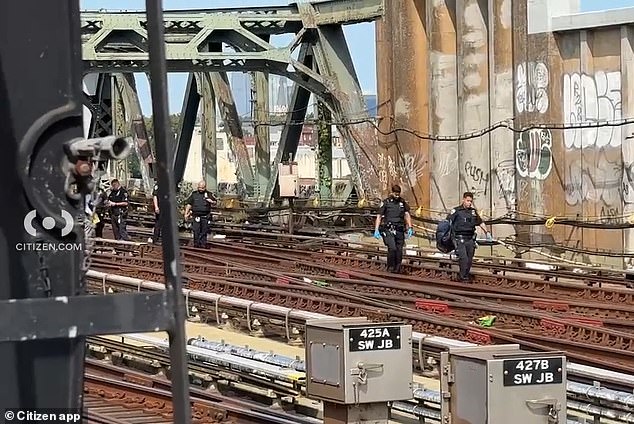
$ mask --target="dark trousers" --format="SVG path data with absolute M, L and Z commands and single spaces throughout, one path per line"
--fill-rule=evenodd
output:
M 160 215 L 159 213 L 155 213 L 155 220 L 153 232 L 153 243 L 157 243 L 161 235 L 161 228 L 159 220 Z
M 101 215 L 98 215 L 99 219 L 99 221 L 95 226 L 95 237 L 98 238 L 103 238 L 103 231 L 105 224 L 105 216 Z
M 206 247 L 207 240 L 207 236 L 209 228 L 208 217 L 206 216 L 195 216 L 192 224 L 194 247 L 198 247 L 201 248 Z
M 472 236 L 455 236 L 454 238 L 455 250 L 459 260 L 459 276 L 460 280 L 470 280 L 470 271 L 475 251 L 475 241 Z
M 126 217 L 122 215 L 117 216 L 113 215 L 111 219 L 112 228 L 115 240 L 124 240 L 126 241 L 130 239 L 127 233 L 126 226 Z
M 405 235 L 403 231 L 395 230 L 385 230 L 382 234 L 384 243 L 388 247 L 387 262 L 387 271 L 397 273 L 401 271 L 401 266 L 404 242 L 405 242 Z

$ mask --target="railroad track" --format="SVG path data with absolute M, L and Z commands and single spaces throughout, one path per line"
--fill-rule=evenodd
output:
M 154 424 L 174 422 L 173 413 L 171 387 L 170 380 L 87 358 L 84 385 L 84 417 L 91 423 L 114 424 L 136 422 L 150 422 Z M 317 420 L 288 413 L 205 390 L 190 387 L 190 404 L 194 423 L 285 424 L 316 424 Z
M 620 287 L 626 287 L 633 283 L 626 278 L 626 273 L 622 270 L 592 266 L 586 266 L 502 257 L 475 256 L 473 267 L 477 279 L 480 274 L 492 274 L 505 276 L 516 273 L 521 273 L 523 278 L 529 276 L 537 279 L 555 281 L 568 280 L 593 285 L 611 284 Z M 290 250 L 295 251 L 300 250 L 316 253 L 322 253 L 339 256 L 343 255 L 368 259 L 378 264 L 379 268 L 385 268 L 385 263 L 376 259 L 386 255 L 385 247 L 377 245 L 359 247 L 360 243 L 346 241 L 342 239 L 304 236 L 289 236 L 288 234 L 243 230 L 235 228 L 221 228 L 217 230 L 230 240 L 231 244 L 243 249 L 255 246 L 260 250 L 274 254 L 279 253 L 283 255 Z M 405 255 L 403 271 L 416 274 L 422 269 L 435 269 L 440 265 L 448 265 L 452 262 L 438 252 L 431 249 L 407 248 L 417 255 Z M 151 235 L 151 230 L 133 227 L 128 231 L 136 241 L 145 242 Z M 182 234 L 180 239 L 183 246 L 191 245 L 191 235 Z M 212 240 L 208 243 L 211 249 L 226 246 L 227 242 L 216 242 Z
M 231 253 L 217 248 L 212 252 L 186 248 L 183 253 L 188 288 L 257 301 L 340 316 L 366 315 L 381 320 L 396 319 L 411 323 L 417 331 L 481 344 L 500 343 L 517 343 L 534 350 L 565 350 L 570 357 L 580 362 L 626 372 L 634 371 L 634 343 L 630 332 L 606 327 L 605 322 L 585 321 L 578 315 L 576 319 L 552 312 L 537 311 L 505 306 L 492 302 L 478 301 L 437 290 L 433 291 L 420 284 L 394 288 L 389 281 L 373 281 L 374 277 L 363 269 L 356 271 L 343 271 L 340 267 L 310 263 L 304 260 L 284 258 L 276 260 L 269 254 L 257 255 L 254 251 L 248 256 L 240 252 Z M 150 250 L 149 257 L 102 256 L 95 255 L 92 268 L 106 272 L 157 281 L 162 280 L 161 266 L 153 256 L 159 252 Z M 306 272 L 301 279 L 286 275 L 289 262 L 302 267 L 308 266 L 324 274 L 339 275 L 341 289 L 330 287 L 319 287 L 314 284 L 315 273 L 310 274 L 312 283 L 305 283 Z M 499 323 L 493 328 L 485 329 L 468 323 L 482 314 L 496 314 Z M 361 293 L 360 287 L 372 287 L 375 291 L 382 288 L 402 292 L 391 296 Z M 626 320 L 617 318 L 608 323 L 626 329 L 631 329 Z M 426 300 L 433 295 L 445 297 L 445 301 L 437 302 Z M 531 308 L 542 302 L 547 305 L 549 301 L 541 299 L 530 302 Z M 573 304 L 576 309 L 591 308 L 592 305 Z M 586 287 L 583 290 L 608 290 Z M 414 304 L 403 306 L 405 299 Z M 630 313 L 626 304 L 622 313 Z M 604 307 L 603 314 L 610 312 Z M 244 278 L 245 272 L 251 278 Z
M 288 371 L 281 371 L 276 375 L 261 376 L 242 373 L 238 370 L 213 364 L 196 361 L 190 361 L 188 365 L 190 383 L 205 389 L 209 388 L 212 382 L 223 381 L 226 386 L 235 383 L 239 383 L 245 393 L 252 393 L 261 394 L 262 390 L 268 391 L 269 395 L 277 397 L 294 396 L 300 396 L 304 381 L 304 374 Z M 124 364 L 141 370 L 152 375 L 170 375 L 170 358 L 166 351 L 143 349 L 113 340 L 100 337 L 89 337 L 87 341 L 88 351 L 91 356 L 101 359 L 108 357 L 115 366 Z

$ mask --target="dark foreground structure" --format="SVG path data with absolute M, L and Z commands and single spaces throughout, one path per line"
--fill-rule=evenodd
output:
M 0 408 L 61 408 L 75 411 L 82 407 L 85 335 L 166 330 L 170 333 L 175 422 L 189 423 L 188 390 L 185 357 L 184 312 L 179 270 L 174 208 L 162 208 L 164 276 L 168 288 L 163 292 L 98 296 L 84 295 L 84 274 L 87 270 L 90 248 L 85 239 L 84 198 L 94 190 L 93 181 L 106 160 L 124 158 L 129 148 L 128 141 L 111 137 L 85 140 L 83 136 L 82 103 L 83 99 L 79 1 L 42 2 L 27 0 L 0 4 L 0 24 L 5 34 L 21 34 L 18 38 L 5 36 L 0 38 L 0 138 L 2 145 L 0 160 L 1 193 L 8 203 L 0 211 L 0 306 L 3 315 L 0 325 L 0 373 L 4 377 L 0 389 Z M 147 25 L 154 117 L 159 195 L 164 204 L 174 205 L 174 180 L 171 172 L 172 154 L 167 145 L 167 92 L 162 10 L 159 1 L 148 1 Z M 29 25 L 24 26 L 24 16 L 29 16 Z

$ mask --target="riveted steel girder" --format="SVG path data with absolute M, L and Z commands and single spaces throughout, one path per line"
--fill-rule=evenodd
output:
M 244 8 L 226 8 L 207 10 L 165 11 L 165 37 L 167 42 L 185 36 L 197 35 L 204 28 L 216 28 L 219 23 L 235 23 L 253 33 L 260 35 L 272 35 L 298 32 L 311 24 L 316 25 L 339 24 L 352 24 L 372 21 L 382 16 L 384 9 L 384 0 L 333 0 L 320 2 L 312 5 L 316 13 L 307 16 L 300 9 L 301 5 L 275 6 Z M 107 13 L 95 11 L 85 11 L 81 13 L 82 36 L 98 33 L 104 26 L 106 21 L 116 21 L 123 25 L 123 29 L 128 29 L 130 23 L 137 22 L 137 27 L 145 32 L 147 27 L 145 12 L 125 12 Z
M 235 159 L 238 182 L 242 185 L 241 189 L 242 193 L 248 196 L 253 195 L 255 180 L 254 170 L 252 168 L 248 149 L 244 140 L 244 135 L 240 118 L 230 86 L 227 74 L 223 72 L 211 74 L 211 81 L 213 89 L 217 99 L 218 108 L 222 116 L 225 131 L 230 149 Z
M 123 135 L 132 135 L 134 151 L 138 157 L 145 195 L 150 198 L 154 185 L 152 180 L 153 172 L 152 168 L 153 161 L 153 157 L 148 140 L 147 132 L 141 109 L 140 103 L 136 89 L 136 83 L 133 74 L 115 74 L 115 85 L 120 94 L 123 105 L 126 124 L 126 131 Z
M 317 28 L 318 35 L 317 40 L 313 48 L 316 64 L 320 74 L 330 82 L 332 100 L 331 104 L 339 130 L 343 137 L 343 149 L 347 159 L 357 191 L 357 195 L 361 198 L 374 199 L 380 198 L 378 162 L 378 152 L 379 148 L 376 128 L 370 119 L 346 41 L 342 26 L 330 25 Z
M 313 93 L 330 108 L 337 122 L 348 122 L 368 119 L 365 103 L 356 77 L 341 25 L 370 21 L 383 16 L 384 0 L 334 0 L 325 2 L 295 4 L 283 7 L 170 12 L 165 15 L 165 31 L 167 66 L 169 72 L 209 72 L 215 75 L 220 72 L 263 72 L 286 76 L 301 88 L 302 99 Z M 144 13 L 106 13 L 84 12 L 82 16 L 82 29 L 84 72 L 141 72 L 148 68 L 147 32 Z M 358 195 L 362 197 L 377 197 L 378 182 L 373 147 L 378 147 L 372 125 L 367 122 L 339 126 L 345 140 L 344 147 Z M 251 193 L 256 180 L 247 155 L 237 154 L 236 158 L 241 159 L 239 177 L 247 193 Z M 318 71 L 293 58 L 293 52 L 301 45 L 314 49 Z M 267 35 L 295 32 L 295 40 L 288 47 L 276 48 L 266 41 Z M 295 143 L 291 140 L 299 128 L 293 127 L 285 134 L 290 141 L 286 149 L 281 149 L 275 161 L 275 166 Z M 218 77 L 211 77 L 220 107 L 223 90 Z M 270 198 L 277 175 L 273 165 L 271 178 L 265 192 L 265 198 Z M 221 45 L 230 46 L 235 51 L 217 51 L 208 47 Z

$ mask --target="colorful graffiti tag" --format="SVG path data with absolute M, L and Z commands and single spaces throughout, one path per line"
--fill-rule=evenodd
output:
M 549 129 L 533 129 L 522 132 L 516 142 L 516 158 L 515 163 L 517 172 L 521 177 L 542 180 L 549 175 L 552 168 L 552 135 Z

